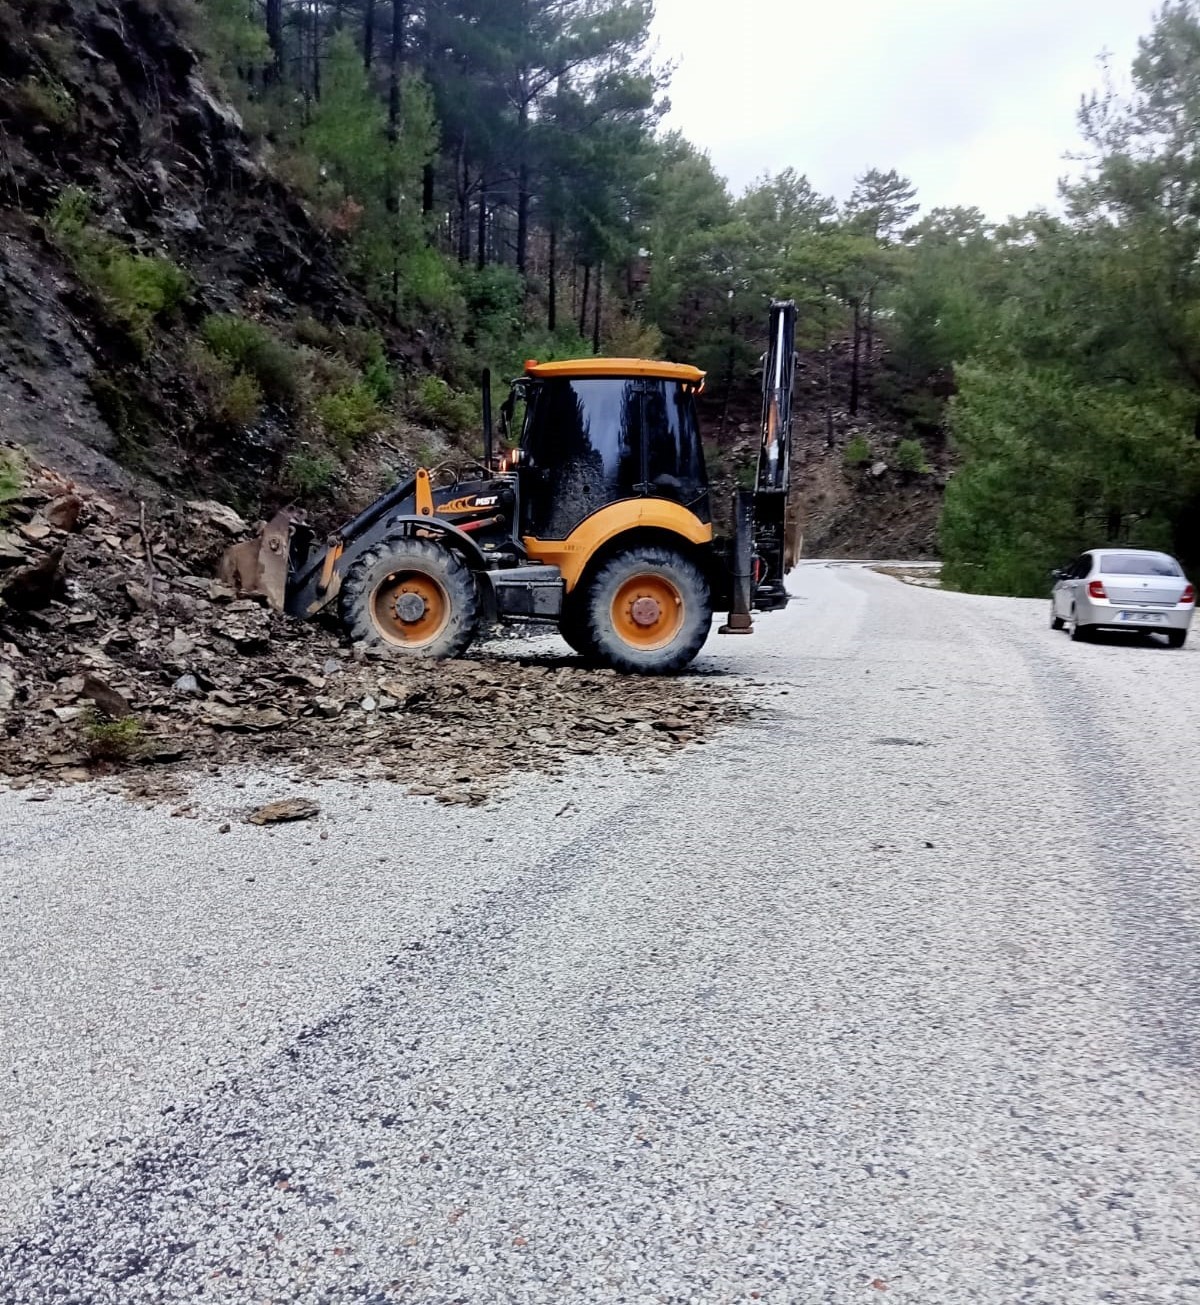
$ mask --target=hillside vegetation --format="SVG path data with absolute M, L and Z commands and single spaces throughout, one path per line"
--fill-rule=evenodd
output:
M 1079 120 L 1090 161 L 1059 216 L 1037 213 L 996 225 L 972 208 L 922 210 L 912 183 L 885 167 L 864 171 L 845 203 L 817 193 L 799 168 L 786 168 L 733 196 L 698 143 L 660 129 L 669 77 L 650 55 L 648 0 L 336 0 L 75 0 L 0 0 L 0 407 L 4 432 L 80 475 L 215 494 L 252 513 L 295 498 L 317 508 L 369 499 L 402 464 L 478 444 L 478 373 L 513 374 L 524 360 L 602 352 L 672 356 L 706 368 L 709 456 L 720 484 L 738 484 L 754 452 L 755 370 L 770 296 L 792 296 L 800 306 L 797 485 L 815 546 L 847 552 L 931 552 L 940 545 L 949 581 L 968 589 L 1041 593 L 1048 566 L 1101 541 L 1162 545 L 1200 562 L 1200 293 L 1196 270 L 1200 232 L 1200 9 L 1190 0 L 1167 4 L 1140 49 L 1129 99 L 1105 91 L 1085 101 Z

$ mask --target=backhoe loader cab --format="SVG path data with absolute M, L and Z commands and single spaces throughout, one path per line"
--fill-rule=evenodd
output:
M 484 378 L 485 459 L 471 470 L 425 469 L 398 485 L 317 547 L 310 529 L 285 512 L 265 527 L 259 541 L 235 546 L 223 563 L 222 574 L 300 618 L 335 611 L 345 631 L 372 649 L 401 656 L 441 657 L 461 655 L 480 630 L 504 620 L 552 622 L 575 650 L 623 672 L 659 673 L 677 670 L 692 661 L 710 632 L 714 605 L 729 605 L 728 632 L 749 632 L 751 611 L 784 605 L 783 576 L 790 562 L 785 523 L 793 304 L 772 304 L 772 345 L 764 361 L 764 421 L 757 489 L 739 495 L 733 541 L 714 541 L 707 480 L 695 406 L 705 373 L 690 366 L 622 357 L 527 364 L 501 408 L 501 436 L 512 447 L 500 458 L 492 452 L 489 378 Z
M 661 498 L 682 506 L 704 524 L 710 521 L 707 481 L 693 398 L 703 384 L 703 374 L 694 368 L 622 359 L 596 359 L 578 363 L 531 364 L 514 388 L 525 400 L 525 416 L 519 440 L 522 512 L 521 533 L 537 540 L 565 540 L 586 518 L 614 503 L 627 502 L 635 511 L 641 499 Z

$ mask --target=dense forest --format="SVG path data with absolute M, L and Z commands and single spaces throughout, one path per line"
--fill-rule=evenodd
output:
M 600 352 L 669 356 L 707 368 L 711 396 L 725 401 L 750 386 L 770 296 L 791 296 L 800 304 L 800 343 L 824 377 L 807 401 L 822 406 L 826 441 L 850 473 L 879 456 L 859 410 L 887 411 L 899 436 L 886 455 L 904 477 L 921 478 L 948 436 L 955 463 L 941 517 L 946 580 L 969 591 L 1044 593 L 1048 567 L 1106 540 L 1167 547 L 1200 564 L 1200 4 L 1168 2 L 1140 46 L 1127 95 L 1106 87 L 1082 99 L 1079 123 L 1086 158 L 1078 179 L 1064 186 L 1061 208 L 994 223 L 971 207 L 925 211 L 910 180 L 881 166 L 863 172 L 843 202 L 814 191 L 797 163 L 733 195 L 699 143 L 662 129 L 670 76 L 650 55 L 651 0 L 159 0 L 164 14 L 202 54 L 204 79 L 229 101 L 273 180 L 303 201 L 318 240 L 354 288 L 355 306 L 318 302 L 283 325 L 268 303 L 193 316 L 185 369 L 209 400 L 204 420 L 214 441 L 254 428 L 266 410 L 280 412 L 304 435 L 281 463 L 279 492 L 316 494 L 361 437 L 385 425 L 396 406 L 463 435 L 477 427 L 479 370 L 513 374 L 522 361 Z M 96 188 L 76 183 L 38 200 L 44 231 L 144 355 L 190 294 L 189 275 L 161 253 L 130 250 Z M 47 43 L 5 71 L 23 113 L 56 133 L 78 121 L 80 92 Z

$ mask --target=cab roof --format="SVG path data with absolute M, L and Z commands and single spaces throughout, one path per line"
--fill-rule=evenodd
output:
M 580 377 L 585 378 L 609 377 L 614 378 L 650 377 L 678 380 L 697 384 L 703 381 L 706 373 L 695 366 L 635 358 L 589 357 L 591 358 L 540 363 L 532 359 L 525 363 L 526 375 L 539 379 Z

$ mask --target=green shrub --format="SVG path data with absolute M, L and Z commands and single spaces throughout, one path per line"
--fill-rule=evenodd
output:
M 302 371 L 305 375 L 305 388 L 312 398 L 350 388 L 361 380 L 360 372 L 353 364 L 340 354 L 309 348 L 302 348 L 298 353 Z
M 315 454 L 305 447 L 292 453 L 287 459 L 284 466 L 284 482 L 286 487 L 300 496 L 312 496 L 329 488 L 339 465 L 334 458 L 325 454 Z
M 847 467 L 861 467 L 871 460 L 871 448 L 865 437 L 861 435 L 855 435 L 848 443 L 844 451 L 844 462 Z
M 0 449 L 0 525 L 7 519 L 7 505 L 20 494 L 24 483 L 24 464 L 20 454 L 14 450 Z
M 48 219 L 48 229 L 71 262 L 78 276 L 106 307 L 112 317 L 126 327 L 132 336 L 144 346 L 149 340 L 150 329 L 155 319 L 175 309 L 190 291 L 190 277 L 179 267 L 164 256 L 131 253 L 113 236 L 91 225 L 93 209 L 89 195 L 78 187 L 65 187 Z
M 645 324 L 637 315 L 621 319 L 609 328 L 605 341 L 605 351 L 613 356 L 647 358 L 660 358 L 664 347 L 664 338 L 661 330 L 655 324 Z
M 121 761 L 129 759 L 137 749 L 142 737 L 142 726 L 136 716 L 128 715 L 116 720 L 108 720 L 93 711 L 86 720 L 83 731 L 89 757 L 96 761 L 104 760 Z
M 913 474 L 929 474 L 931 469 L 925 457 L 924 449 L 920 442 L 914 439 L 905 439 L 900 441 L 897 450 L 897 465 L 902 472 Z
M 61 191 L 48 219 L 49 228 L 55 235 L 69 237 L 82 232 L 93 213 L 92 201 L 87 192 L 78 186 L 67 186 Z
M 363 377 L 364 383 L 380 403 L 389 403 L 395 395 L 395 381 L 390 366 L 381 352 L 378 357 L 370 359 L 364 369 Z
M 247 373 L 237 373 L 217 402 L 214 413 L 218 418 L 231 425 L 244 428 L 252 425 L 259 419 L 264 396 L 258 382 Z
M 202 335 L 210 350 L 236 369 L 253 377 L 266 397 L 276 402 L 287 403 L 295 400 L 298 390 L 299 359 L 295 351 L 278 338 L 270 329 L 255 321 L 232 314 L 220 314 L 208 317 L 202 327 Z
M 465 304 L 455 276 L 456 266 L 436 250 L 422 244 L 405 252 L 398 260 L 398 279 L 402 288 L 406 308 L 419 310 L 419 315 L 448 333 L 460 327 L 465 318 Z
M 296 318 L 292 325 L 293 332 L 297 341 L 315 348 L 336 351 L 340 348 L 341 342 L 336 331 L 320 322 L 309 313 Z
M 465 433 L 478 423 L 479 418 L 476 404 L 471 397 L 455 390 L 442 378 L 430 375 L 422 379 L 411 405 L 414 417 L 456 433 Z
M 59 82 L 40 79 L 30 75 L 19 86 L 19 97 L 21 105 L 28 114 L 52 126 L 65 127 L 74 114 L 75 102 L 69 91 Z
M 313 405 L 313 411 L 325 434 L 339 451 L 346 451 L 364 436 L 378 429 L 384 424 L 385 416 L 365 382 L 359 381 L 348 387 L 320 396 Z
M 243 428 L 253 425 L 259 418 L 263 401 L 263 393 L 255 378 L 247 373 L 238 371 L 226 360 L 219 357 L 202 344 L 194 343 L 187 353 L 188 368 L 210 416 L 220 424 Z

